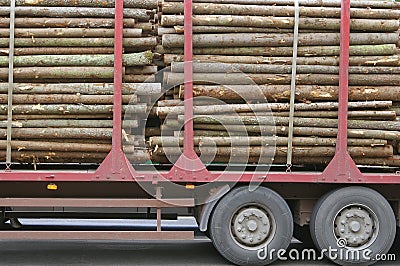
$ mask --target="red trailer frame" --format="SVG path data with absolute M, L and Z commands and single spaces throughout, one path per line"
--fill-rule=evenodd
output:
M 400 184 L 400 172 L 389 174 L 362 174 L 347 151 L 348 74 L 349 64 L 350 18 L 350 0 L 342 0 L 340 43 L 340 65 L 338 134 L 335 156 L 323 172 L 280 172 L 258 173 L 249 172 L 239 173 L 232 172 L 224 173 L 208 171 L 194 151 L 193 111 L 193 69 L 192 58 L 193 54 L 192 31 L 192 0 L 184 0 L 184 18 L 185 24 L 184 32 L 185 46 L 184 50 L 185 70 L 184 78 L 185 82 L 185 117 L 184 152 L 169 172 L 141 172 L 134 169 L 122 150 L 121 128 L 122 124 L 122 76 L 123 68 L 122 64 L 123 48 L 123 1 L 115 1 L 115 37 L 114 84 L 115 88 L 114 95 L 113 130 L 111 151 L 95 172 L 85 172 L 73 171 L 69 172 L 49 171 L 36 171 L 4 170 L 0 173 L 0 181 L 69 182 L 112 181 L 139 182 L 175 182 L 200 183 L 216 181 L 221 182 L 251 182 L 255 178 L 263 182 L 320 183 L 351 184 Z

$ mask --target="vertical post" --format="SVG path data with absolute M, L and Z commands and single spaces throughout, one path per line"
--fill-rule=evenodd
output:
M 336 153 L 339 154 L 343 154 L 343 155 L 347 153 L 347 141 L 348 135 L 347 131 L 348 119 L 348 91 L 349 69 L 349 56 L 350 34 L 350 0 L 342 0 L 341 7 L 341 15 L 340 38 L 340 60 L 339 83 L 339 97 L 338 120 L 338 132 L 336 148 Z M 346 172 L 345 161 L 339 163 L 339 175 L 343 175 L 347 173 Z M 345 158 L 345 156 L 340 156 L 340 158 Z
M 191 158 L 194 157 L 194 141 L 193 118 L 193 55 L 193 42 L 192 38 L 193 34 L 192 23 L 192 0 L 184 0 L 184 101 L 185 123 L 184 130 L 184 153 L 186 156 Z
M 113 114 L 113 126 L 112 149 L 112 173 L 119 173 L 120 170 L 118 166 L 120 162 L 118 162 L 119 158 L 117 155 L 122 149 L 122 90 L 123 68 L 123 20 L 124 16 L 123 13 L 124 9 L 122 0 L 118 0 L 120 1 L 115 1 L 115 9 L 114 42 L 114 91 Z
M 12 103 L 14 84 L 14 78 L 13 74 L 14 62 L 13 64 L 14 56 L 14 49 L 15 21 L 15 0 L 12 0 L 10 4 L 10 31 L 9 36 L 10 34 L 9 43 L 9 60 L 8 83 L 8 95 L 7 118 L 7 136 L 6 163 L 8 168 L 12 161 L 12 149 L 11 145 L 12 135 L 12 107 L 13 103 Z
M 161 231 L 161 208 L 157 208 L 156 211 L 157 227 L 157 231 Z M 161 187 L 157 187 L 156 190 L 156 199 L 161 199 L 162 195 L 161 189 L 162 189 Z

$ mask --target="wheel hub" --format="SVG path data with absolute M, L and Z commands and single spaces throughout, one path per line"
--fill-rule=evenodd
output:
M 240 243 L 246 246 L 256 246 L 262 244 L 267 239 L 271 232 L 271 222 L 268 214 L 264 211 L 254 207 L 251 207 L 239 210 L 233 218 L 232 225 L 232 230 L 233 234 Z
M 340 213 L 336 218 L 335 223 L 335 232 L 337 237 L 340 238 L 345 239 L 348 247 L 358 247 L 368 243 L 373 236 L 374 232 L 375 225 L 373 219 L 367 209 L 358 206 L 344 209 Z

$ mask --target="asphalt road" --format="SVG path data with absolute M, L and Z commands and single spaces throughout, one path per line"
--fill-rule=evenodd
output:
M 195 240 L 175 242 L 171 241 L 144 242 L 132 241 L 128 242 L 112 241 L 23 241 L 0 242 L 0 265 L 114 265 L 231 265 L 220 256 L 209 239 L 204 236 L 198 236 Z M 326 260 L 321 261 L 277 261 L 272 265 L 335 265 Z M 379 263 L 375 265 L 400 265 L 400 240 L 391 252 L 396 254 L 397 261 L 392 262 Z M 304 247 L 298 243 L 293 243 L 288 249 L 295 249 L 301 252 Z M 179 223 L 186 227 L 191 226 L 191 221 L 184 220 Z M 138 226 L 143 225 L 139 222 Z

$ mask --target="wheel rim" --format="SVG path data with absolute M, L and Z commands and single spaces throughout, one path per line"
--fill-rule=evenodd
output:
M 340 210 L 336 215 L 334 222 L 334 233 L 340 246 L 343 247 L 355 249 L 364 249 L 370 246 L 375 241 L 378 234 L 379 228 L 379 222 L 377 217 L 375 213 L 368 207 L 364 205 L 360 204 L 353 204 L 345 207 Z
M 235 211 L 232 217 L 230 222 L 231 228 L 231 235 L 235 242 L 240 246 L 246 249 L 251 250 L 255 250 L 268 244 L 272 239 L 275 234 L 276 229 L 276 225 L 275 220 L 273 216 L 269 210 L 264 207 L 257 205 L 247 205 L 239 208 Z

